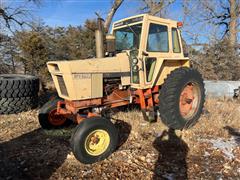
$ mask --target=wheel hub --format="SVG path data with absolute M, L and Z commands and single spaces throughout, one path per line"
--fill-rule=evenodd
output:
M 110 137 L 107 131 L 98 129 L 92 132 L 87 136 L 85 143 L 85 149 L 87 152 L 88 153 L 93 156 L 97 156 L 103 154 L 107 149 L 110 143 Z
M 187 119 L 192 116 L 197 111 L 200 97 L 199 99 L 200 94 L 199 93 L 199 89 L 197 85 L 192 83 L 188 83 L 183 89 L 180 95 L 180 99 L 179 103 L 180 113 L 183 117 L 183 118 Z
M 55 126 L 60 126 L 64 124 L 66 120 L 66 118 L 64 116 L 57 114 L 57 109 L 52 110 L 49 114 L 49 118 L 48 119 L 51 124 Z

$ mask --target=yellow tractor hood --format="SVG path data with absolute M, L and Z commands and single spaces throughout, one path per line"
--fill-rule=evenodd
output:
M 52 61 L 47 63 L 48 68 L 53 80 L 59 96 L 65 99 L 70 100 L 78 100 L 94 98 L 98 98 L 103 96 L 103 80 L 104 76 L 111 77 L 117 77 L 121 78 L 122 85 L 130 85 L 130 70 L 129 59 L 127 53 L 118 53 L 116 57 L 98 58 L 81 60 L 63 61 Z

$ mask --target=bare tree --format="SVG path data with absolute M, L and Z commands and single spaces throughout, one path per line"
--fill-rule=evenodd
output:
M 29 11 L 27 7 L 26 3 L 32 2 L 38 4 L 39 4 L 41 0 L 25 0 L 25 2 L 23 2 L 23 4 L 17 7 L 12 7 L 3 3 L 4 2 L 0 3 L 0 23 L 1 23 L 10 30 L 12 31 L 13 27 L 13 26 L 17 25 L 22 27 L 24 25 L 29 25 L 29 22 L 27 22 L 26 17 L 29 16 L 30 16 Z
M 240 1 L 236 0 L 229 0 L 230 8 L 230 14 L 229 31 L 229 36 L 230 44 L 233 48 L 236 44 L 237 42 L 237 29 L 238 25 L 237 23 L 238 17 L 240 13 L 240 4 L 239 6 Z
M 202 0 L 184 0 L 183 4 L 184 8 L 186 17 L 187 15 L 187 19 L 191 19 L 191 22 L 188 24 L 192 26 L 197 26 L 197 25 L 201 26 L 205 23 L 206 26 L 215 26 L 217 30 L 221 35 L 221 39 L 225 38 L 227 34 L 229 37 L 229 42 L 231 46 L 235 46 L 237 41 L 237 27 L 239 26 L 238 22 L 240 11 L 240 1 L 238 0 L 220 0 L 216 1 Z M 213 29 L 208 28 L 208 31 Z
M 151 15 L 155 15 L 159 14 L 160 17 L 163 16 L 163 10 L 167 7 L 175 2 L 177 0 L 142 0 L 142 1 L 144 4 L 145 5 L 141 10 Z
M 114 0 L 113 4 L 109 12 L 108 13 L 107 17 L 104 24 L 104 27 L 107 33 L 109 30 L 109 28 L 111 24 L 113 17 L 118 9 L 120 7 L 124 0 Z

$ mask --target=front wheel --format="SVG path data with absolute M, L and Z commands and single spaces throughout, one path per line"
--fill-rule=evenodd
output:
M 61 100 L 60 98 L 56 98 L 52 100 L 43 105 L 44 106 L 40 109 L 38 117 L 39 121 L 40 124 L 43 129 L 57 129 L 62 128 L 68 126 L 73 122 L 62 115 L 58 114 L 57 113 L 57 102 Z
M 84 120 L 78 125 L 72 135 L 71 142 L 72 150 L 75 157 L 81 162 L 85 164 L 91 164 L 102 160 L 106 158 L 116 149 L 118 142 L 118 134 L 116 129 L 114 125 L 111 121 L 101 117 L 92 117 Z
M 205 93 L 203 80 L 201 74 L 197 70 L 190 68 L 182 67 L 177 69 L 176 69 L 169 74 L 164 83 L 160 91 L 159 99 L 160 103 L 159 106 L 160 115 L 162 122 L 170 128 L 177 129 L 186 129 L 191 127 L 196 124 L 202 112 L 203 107 L 205 100 Z

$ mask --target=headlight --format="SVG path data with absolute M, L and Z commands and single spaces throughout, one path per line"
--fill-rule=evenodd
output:
M 137 72 L 139 71 L 139 67 L 137 65 L 133 65 L 135 66 L 132 66 L 132 71 Z
M 138 63 L 138 59 L 137 58 L 133 58 L 132 62 L 133 64 L 137 64 Z

